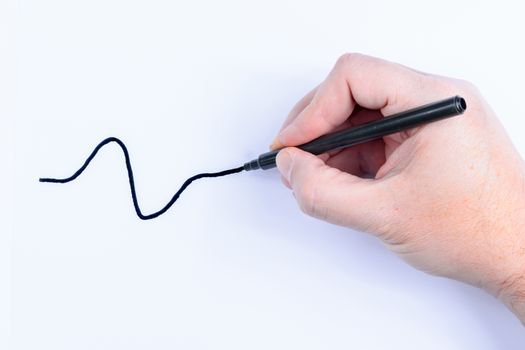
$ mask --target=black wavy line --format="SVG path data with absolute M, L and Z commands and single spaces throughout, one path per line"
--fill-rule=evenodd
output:
M 156 212 L 148 215 L 144 215 L 141 210 L 138 203 L 135 187 L 134 178 L 128 151 L 124 143 L 119 139 L 115 137 L 109 137 L 98 144 L 80 168 L 70 177 L 61 179 L 55 178 L 40 178 L 38 181 L 48 183 L 66 183 L 75 180 L 87 167 L 94 158 L 100 149 L 111 142 L 117 143 L 123 151 L 127 170 L 132 198 L 135 211 L 138 217 L 143 220 L 148 220 L 153 219 L 165 213 L 174 204 L 185 189 L 194 181 L 201 178 L 207 178 L 218 177 L 238 173 L 244 170 L 244 166 L 213 173 L 203 173 L 195 175 L 187 179 L 164 207 Z

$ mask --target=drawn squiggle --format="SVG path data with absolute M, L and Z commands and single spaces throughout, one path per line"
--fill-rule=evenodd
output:
M 57 178 L 40 178 L 39 181 L 46 183 L 67 183 L 74 180 L 83 173 L 83 172 L 94 158 L 100 149 L 109 143 L 114 142 L 118 144 L 124 153 L 125 161 L 134 208 L 137 215 L 140 219 L 145 220 L 153 219 L 165 213 L 177 201 L 180 196 L 192 182 L 198 179 L 205 178 L 219 177 L 241 172 L 244 170 L 244 166 L 213 173 L 201 173 L 193 176 L 187 179 L 164 207 L 156 212 L 146 215 L 143 214 L 139 206 L 136 193 L 133 173 L 130 160 L 129 153 L 124 143 L 119 139 L 115 137 L 109 137 L 98 144 L 80 168 L 71 176 L 63 179 Z

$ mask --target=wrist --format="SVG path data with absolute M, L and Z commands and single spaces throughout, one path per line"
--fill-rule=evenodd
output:
M 512 276 L 507 279 L 501 284 L 501 288 L 498 297 L 507 307 L 511 311 L 516 315 L 521 322 L 525 325 L 525 271 L 521 274 Z
M 508 250 L 511 257 L 510 261 L 512 261 L 506 274 L 506 277 L 499 285 L 498 297 L 518 318 L 525 326 L 525 174 L 522 178 L 522 191 L 518 191 L 518 205 L 513 214 L 517 214 L 512 226 L 513 234 L 510 235 L 513 237 L 512 243 Z

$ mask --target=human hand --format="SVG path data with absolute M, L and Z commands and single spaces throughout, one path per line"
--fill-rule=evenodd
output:
M 307 95 L 294 107 L 271 147 L 277 149 L 287 146 L 278 153 L 277 165 L 286 186 L 292 189 L 300 208 L 307 214 L 329 222 L 372 233 L 413 266 L 429 273 L 463 281 L 483 288 L 499 297 L 525 322 L 525 165 L 492 110 L 473 86 L 463 81 L 421 73 L 397 64 L 358 54 L 346 54 L 341 57 L 324 82 Z M 454 95 L 465 97 L 468 106 L 464 115 L 436 122 L 370 142 L 316 157 L 294 147 L 333 131 L 367 122 Z

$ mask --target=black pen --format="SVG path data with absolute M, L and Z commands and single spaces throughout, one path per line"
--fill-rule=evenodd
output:
M 340 149 L 367 142 L 391 134 L 413 128 L 417 126 L 450 117 L 460 115 L 466 110 L 467 106 L 465 100 L 460 96 L 455 96 L 443 100 L 418 107 L 402 112 L 368 123 L 330 134 L 325 135 L 297 147 L 312 154 L 317 155 L 330 151 Z M 275 150 L 261 154 L 258 158 L 244 164 L 244 170 L 249 171 L 259 169 L 270 169 L 276 167 L 276 157 L 279 150 Z

